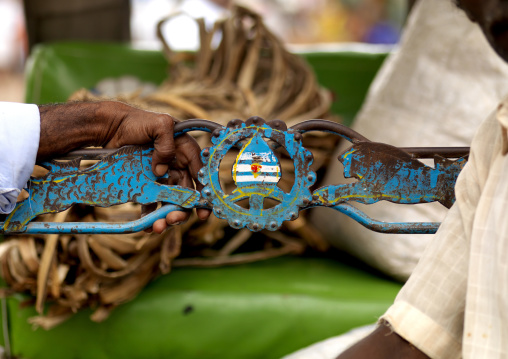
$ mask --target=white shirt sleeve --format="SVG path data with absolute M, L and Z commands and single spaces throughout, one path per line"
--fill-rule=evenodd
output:
M 26 185 L 35 164 L 39 144 L 40 130 L 40 114 L 37 105 L 4 102 L 0 102 L 0 213 L 9 213 L 14 209 L 18 195 Z

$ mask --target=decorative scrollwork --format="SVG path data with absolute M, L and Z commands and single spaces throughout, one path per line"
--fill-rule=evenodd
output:
M 468 148 L 398 148 L 385 144 L 372 142 L 347 127 L 327 121 L 309 120 L 288 129 L 284 122 L 276 120 L 267 122 L 259 117 L 251 117 L 247 121 L 231 120 L 226 127 L 204 120 L 191 120 L 175 125 L 175 135 L 197 130 L 212 133 L 211 146 L 202 150 L 201 154 L 204 166 L 199 173 L 199 180 L 205 186 L 201 192 L 182 187 L 161 184 L 151 171 L 152 148 L 130 146 L 116 150 L 84 150 L 73 153 L 88 158 L 99 156 L 99 162 L 87 169 L 80 169 L 80 158 L 66 163 L 54 161 L 42 163 L 50 171 L 44 178 L 31 178 L 28 199 L 18 204 L 15 209 L 0 226 L 0 233 L 125 233 L 145 229 L 170 212 L 183 208 L 211 208 L 217 217 L 226 219 L 233 228 L 247 227 L 253 231 L 278 229 L 284 221 L 297 219 L 300 209 L 324 206 L 343 212 L 374 231 L 397 233 L 434 233 L 440 223 L 384 223 L 367 217 L 364 213 L 352 206 L 349 202 L 373 203 L 383 200 L 404 204 L 423 203 L 437 201 L 447 207 L 451 206 L 455 199 L 453 188 L 457 178 L 466 161 Z M 356 179 L 354 183 L 324 186 L 311 193 L 310 188 L 316 180 L 316 174 L 310 169 L 314 155 L 302 146 L 302 134 L 311 131 L 322 131 L 338 135 L 351 142 L 352 146 L 338 157 L 343 164 L 345 177 Z M 156 202 L 170 203 L 139 220 L 122 224 L 100 223 L 28 223 L 39 214 L 63 211 L 75 203 L 104 207 L 127 202 L 144 204 Z M 273 150 L 279 147 L 285 148 L 294 165 L 295 177 L 293 186 L 287 193 L 278 186 L 282 173 L 279 160 Z M 237 189 L 227 194 L 220 185 L 219 168 L 222 160 L 234 148 L 240 148 L 231 172 Z M 415 158 L 435 158 L 435 167 L 429 167 Z M 264 204 L 268 198 L 278 203 L 270 208 Z M 248 199 L 248 207 L 238 203 Z
M 202 191 L 202 196 L 212 203 L 214 214 L 220 218 L 227 219 L 230 225 L 235 228 L 247 227 L 253 231 L 259 231 L 263 229 L 275 230 L 281 227 L 283 221 L 296 219 L 300 208 L 308 205 L 311 194 L 309 188 L 316 180 L 316 174 L 309 169 L 313 159 L 312 154 L 302 146 L 300 133 L 291 130 L 287 131 L 283 122 L 279 121 L 265 122 L 262 118 L 252 117 L 245 122 L 238 120 L 231 121 L 226 128 L 213 132 L 212 139 L 213 146 L 202 151 L 202 158 L 204 165 L 199 174 L 200 180 L 205 187 Z M 295 169 L 295 181 L 290 193 L 283 192 L 277 185 L 281 175 L 280 162 L 268 144 L 266 140 L 270 140 L 278 145 L 284 147 L 293 161 Z M 221 160 L 235 146 L 242 146 L 232 169 L 232 175 L 237 187 L 231 194 L 226 194 L 221 187 L 219 176 L 219 168 Z M 267 197 L 279 202 L 275 207 L 264 209 L 264 201 Z M 244 208 L 236 203 L 246 198 L 249 199 L 249 208 Z
M 330 207 L 340 203 L 351 201 L 370 204 L 383 200 L 396 203 L 411 204 L 432 202 L 437 201 L 449 209 L 455 201 L 454 186 L 459 174 L 466 162 L 465 158 L 460 158 L 454 162 L 436 155 L 434 169 L 413 158 L 406 152 L 396 147 L 381 143 L 363 141 L 355 144 L 339 155 L 339 161 L 344 165 L 344 177 L 349 178 L 356 178 L 357 182 L 347 184 L 326 186 L 314 192 L 321 204 Z
M 94 206 L 107 207 L 118 204 L 130 202 L 145 204 L 161 201 L 178 205 L 185 208 L 192 208 L 197 205 L 199 198 L 199 192 L 179 186 L 169 186 L 158 183 L 151 169 L 151 159 L 153 148 L 132 146 L 127 146 L 101 158 L 99 162 L 91 167 L 84 169 L 79 169 L 80 157 L 68 162 L 60 162 L 54 161 L 41 163 L 40 165 L 51 171 L 43 177 L 31 179 L 28 187 L 29 197 L 18 204 L 2 225 L 4 231 L 13 233 L 24 231 L 27 223 L 40 214 L 60 212 L 70 207 L 74 204 L 84 204 Z

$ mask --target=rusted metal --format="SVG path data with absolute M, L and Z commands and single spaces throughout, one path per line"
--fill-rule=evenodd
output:
M 404 204 L 427 203 L 437 201 L 449 209 L 455 200 L 453 188 L 458 175 L 467 161 L 463 158 L 453 161 L 436 156 L 434 169 L 413 158 L 407 153 L 396 147 L 381 143 L 371 142 L 358 142 L 338 156 L 344 167 L 344 177 L 349 178 L 356 178 L 357 182 L 348 184 L 327 186 L 318 190 L 314 193 L 322 204 L 330 207 L 342 202 L 353 201 L 370 204 L 383 200 Z
M 305 199 L 309 200 L 311 194 L 309 187 L 316 181 L 316 174 L 309 169 L 312 162 L 312 154 L 301 145 L 301 133 L 293 131 L 285 131 L 285 126 L 278 121 L 273 121 L 266 123 L 261 117 L 251 117 L 245 123 L 237 120 L 230 122 L 222 131 L 215 130 L 212 139 L 213 147 L 202 150 L 202 158 L 204 165 L 199 174 L 199 179 L 205 187 L 202 192 L 203 196 L 213 204 L 214 212 L 217 217 L 227 219 L 231 227 L 238 228 L 247 227 L 253 231 L 259 231 L 263 229 L 275 230 L 281 227 L 283 221 L 297 219 L 299 208 L 304 206 Z M 281 177 L 281 169 L 279 160 L 265 140 L 270 140 L 285 148 L 294 163 L 295 171 L 295 181 L 290 192 L 286 193 L 279 188 L 277 184 Z M 231 194 L 225 193 L 220 185 L 219 166 L 221 161 L 229 150 L 236 146 L 241 148 L 232 170 L 232 176 L 237 187 Z M 264 208 L 264 202 L 267 198 L 276 200 L 280 203 L 271 208 Z M 236 203 L 248 198 L 249 202 L 248 207 L 243 207 Z
M 410 154 L 412 158 L 434 158 L 438 156 L 446 158 L 464 158 L 468 156 L 470 151 L 470 147 L 398 147 L 402 150 Z
M 362 225 L 370 230 L 381 233 L 404 234 L 434 234 L 439 227 L 440 223 L 438 222 L 406 222 L 390 223 L 376 220 L 369 217 L 360 210 L 348 203 L 340 203 L 330 207 L 350 217 Z
M 224 127 L 207 120 L 191 120 L 175 124 L 175 136 L 191 131 L 202 131 L 211 133 L 212 146 L 202 150 L 201 155 L 204 166 L 199 172 L 199 180 L 205 186 L 201 192 L 186 188 L 161 184 L 151 171 L 151 148 L 127 147 L 117 150 L 94 149 L 75 151 L 67 155 L 99 159 L 98 163 L 88 169 L 79 169 L 80 157 L 68 162 L 51 161 L 41 164 L 50 171 L 44 178 L 31 178 L 28 199 L 18 204 L 15 209 L 0 226 L 5 233 L 124 233 L 148 228 L 156 219 L 164 218 L 167 213 L 183 208 L 211 208 L 216 216 L 228 220 L 230 226 L 237 228 L 246 227 L 253 231 L 279 229 L 283 221 L 295 220 L 300 210 L 320 206 L 330 207 L 350 216 L 372 230 L 389 233 L 431 233 L 437 229 L 439 223 L 385 223 L 370 218 L 349 203 L 354 202 L 369 204 L 383 200 L 402 204 L 425 203 L 437 201 L 449 208 L 455 200 L 453 188 L 458 175 L 465 164 L 469 148 L 463 147 L 399 148 L 381 143 L 372 142 L 349 128 L 330 121 L 310 120 L 287 129 L 282 121 L 266 121 L 259 117 L 251 117 L 247 121 L 233 120 Z M 93 223 L 28 223 L 39 214 L 61 211 L 76 203 L 105 207 L 126 202 L 145 204 L 159 202 L 171 203 L 137 221 L 121 224 Z M 324 186 L 311 193 L 310 189 L 317 177 L 311 169 L 313 154 L 302 146 L 302 134 L 311 131 L 322 131 L 334 133 L 352 142 L 352 146 L 338 157 L 343 164 L 345 177 L 356 179 L 354 183 Z M 281 174 L 280 162 L 272 149 L 282 146 L 293 161 L 295 172 L 295 182 L 287 194 L 278 185 Z M 219 167 L 222 160 L 233 147 L 240 149 L 232 169 L 232 176 L 237 188 L 231 193 L 225 193 L 220 184 Z M 429 167 L 416 158 L 435 158 L 435 167 Z M 278 204 L 266 209 L 265 199 L 275 200 Z M 239 202 L 248 198 L 248 205 L 240 205 Z
M 163 201 L 186 208 L 191 208 L 197 205 L 200 195 L 197 191 L 179 186 L 169 186 L 158 183 L 158 178 L 153 175 L 151 167 L 151 161 L 153 149 L 134 146 L 127 146 L 103 158 L 96 164 L 89 168 L 80 170 L 80 158 L 67 162 L 60 162 L 54 161 L 40 163 L 50 172 L 43 177 L 30 179 L 28 198 L 18 204 L 2 225 L 3 231 L 12 233 L 25 231 L 27 223 L 38 215 L 63 211 L 74 204 L 84 204 L 94 206 L 106 207 L 127 202 L 146 204 Z
M 357 132 L 346 126 L 338 123 L 326 120 L 307 120 L 291 127 L 291 129 L 303 133 L 315 131 L 332 133 L 340 136 L 351 142 L 365 141 L 369 141 L 367 138 Z

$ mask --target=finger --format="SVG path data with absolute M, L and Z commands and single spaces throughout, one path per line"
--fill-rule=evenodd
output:
M 198 186 L 202 187 L 198 180 L 198 172 L 203 166 L 200 155 L 201 149 L 193 137 L 189 135 L 184 135 L 176 138 L 175 143 L 177 155 L 177 165 L 181 168 L 187 168 L 189 171 L 191 176 L 194 180 Z M 198 187 L 198 190 L 202 189 Z
M 175 185 L 179 184 L 181 177 L 181 171 L 177 169 L 171 169 L 167 172 L 169 173 L 169 177 L 167 181 L 166 180 L 166 184 L 171 185 Z
M 160 219 L 158 220 L 157 220 L 153 223 L 152 228 L 154 232 L 160 234 L 168 227 L 167 223 L 165 219 Z
M 152 171 L 157 176 L 163 176 L 175 160 L 174 124 L 175 120 L 169 115 L 160 115 L 156 120 L 150 122 L 150 126 L 155 126 L 150 128 L 152 132 L 152 137 L 154 140 L 154 151 L 152 157 Z
M 180 186 L 193 189 L 194 188 L 194 184 L 192 180 L 191 176 L 188 170 L 183 170 L 179 171 L 179 176 L 178 185 L 180 185 Z
M 167 229 L 169 225 L 176 225 L 181 224 L 188 220 L 190 216 L 190 211 L 186 212 L 182 211 L 175 211 L 168 214 L 165 219 L 161 219 L 157 220 L 153 223 L 152 228 L 154 232 L 160 234 Z
M 197 215 L 200 220 L 206 220 L 210 215 L 212 210 L 206 209 L 201 208 L 196 210 Z
M 181 224 L 188 220 L 190 216 L 191 212 L 189 211 L 174 211 L 169 213 L 166 217 L 166 223 L 169 225 L 176 225 Z

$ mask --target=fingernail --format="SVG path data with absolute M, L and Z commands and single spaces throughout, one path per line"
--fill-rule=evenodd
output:
M 164 164 L 158 164 L 155 168 L 155 174 L 158 176 L 163 176 L 168 170 L 168 165 Z

